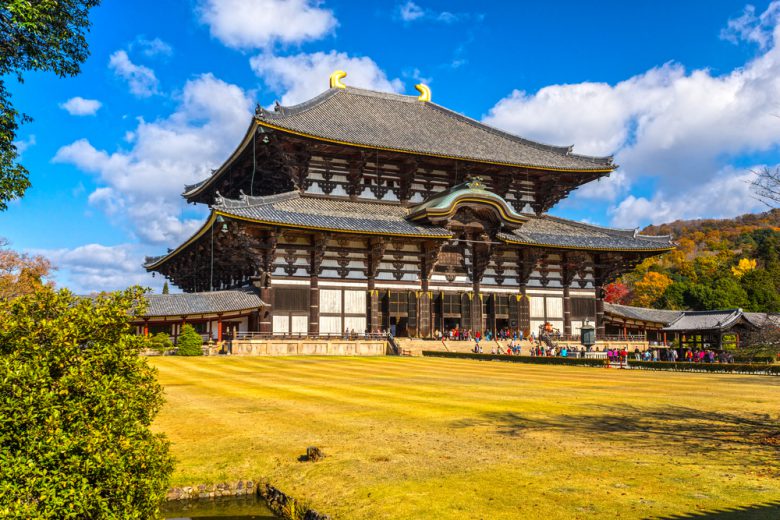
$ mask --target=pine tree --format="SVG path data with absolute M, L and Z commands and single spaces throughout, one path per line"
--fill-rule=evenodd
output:
M 165 281 L 165 282 L 162 289 L 162 294 L 169 294 L 169 286 L 167 281 Z

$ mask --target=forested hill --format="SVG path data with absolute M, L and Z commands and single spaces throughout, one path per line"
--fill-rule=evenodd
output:
M 713 309 L 740 308 L 751 311 L 772 312 L 780 311 L 780 208 L 765 213 L 744 215 L 733 219 L 712 219 L 681 221 L 646 227 L 641 233 L 651 235 L 671 234 L 678 246 L 676 250 L 661 257 L 648 260 L 607 288 L 607 301 L 656 308 L 705 310 Z
M 780 209 L 774 209 L 764 213 L 743 215 L 732 219 L 715 219 L 679 220 L 665 224 L 648 226 L 642 230 L 642 234 L 653 235 L 660 235 L 671 234 L 676 239 L 685 237 L 693 239 L 694 233 L 701 233 L 706 236 L 710 231 L 719 231 L 723 238 L 734 237 L 760 229 L 767 229 L 780 230 Z M 696 241 L 701 241 L 705 236 L 696 235 Z

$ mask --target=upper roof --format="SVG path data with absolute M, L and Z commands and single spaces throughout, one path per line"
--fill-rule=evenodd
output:
M 255 310 L 265 306 L 254 288 L 241 289 L 196 293 L 158 294 L 152 294 L 146 295 L 147 309 L 143 317 L 189 316 L 193 315 L 235 312 L 247 310 Z
M 513 166 L 565 171 L 610 172 L 616 168 L 611 157 L 591 157 L 572 153 L 572 146 L 551 146 L 522 138 L 486 125 L 431 102 L 423 102 L 412 96 L 378 92 L 351 87 L 329 89 L 313 99 L 291 107 L 276 106 L 275 111 L 258 109 L 256 119 L 260 125 L 320 140 L 371 148 Z

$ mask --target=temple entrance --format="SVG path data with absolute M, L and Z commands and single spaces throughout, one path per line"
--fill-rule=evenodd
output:
M 496 323 L 496 331 L 501 330 L 505 328 L 509 328 L 510 326 L 510 320 L 507 318 L 499 318 L 497 317 L 495 321 Z
M 408 317 L 400 317 L 390 316 L 390 333 L 395 337 L 404 337 L 408 336 Z
M 456 318 L 452 317 L 445 317 L 444 320 L 443 332 L 449 332 L 450 330 L 457 329 L 459 330 L 461 327 L 461 321 L 459 317 Z

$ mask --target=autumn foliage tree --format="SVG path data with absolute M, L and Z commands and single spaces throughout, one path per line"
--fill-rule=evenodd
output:
M 621 282 L 614 282 L 605 286 L 605 301 L 609 303 L 618 304 L 627 304 L 630 296 L 630 291 L 628 286 Z
M 52 270 L 51 262 L 40 255 L 29 255 L 15 251 L 9 248 L 6 240 L 0 238 L 0 300 L 7 300 L 35 292 L 45 286 L 53 286 L 53 282 L 48 279 Z
M 634 296 L 633 300 L 634 304 L 644 307 L 651 307 L 658 301 L 673 282 L 671 278 L 664 274 L 653 271 L 647 271 L 641 279 L 634 284 Z

